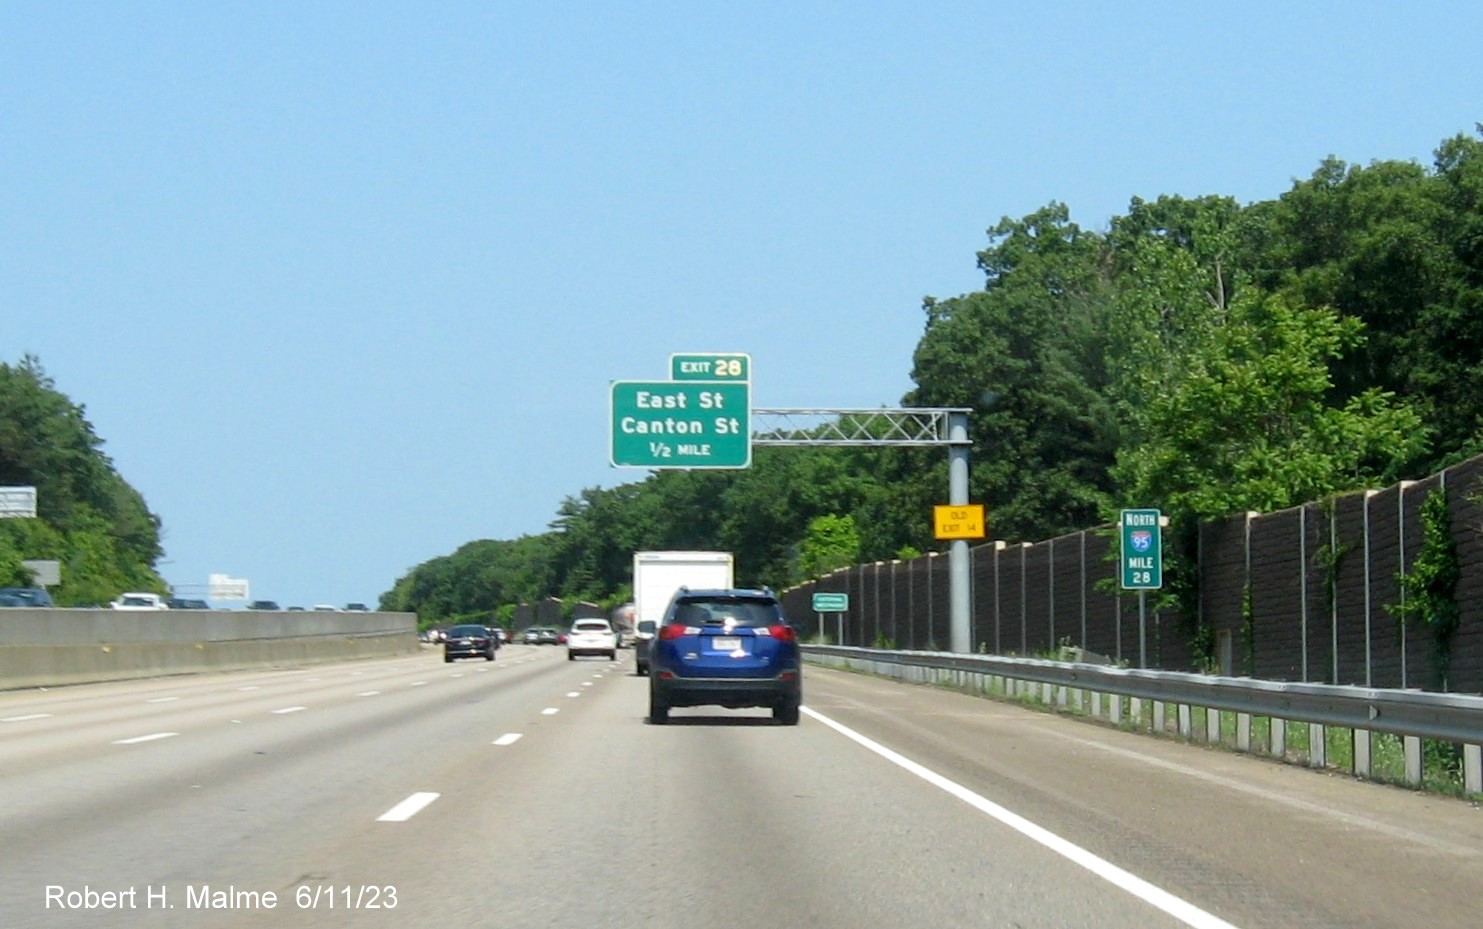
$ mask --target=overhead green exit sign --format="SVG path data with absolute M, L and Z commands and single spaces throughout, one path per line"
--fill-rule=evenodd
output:
M 751 460 L 750 402 L 749 384 L 696 381 L 616 381 L 611 384 L 610 405 L 611 414 L 610 461 L 614 466 L 662 469 L 747 468 Z

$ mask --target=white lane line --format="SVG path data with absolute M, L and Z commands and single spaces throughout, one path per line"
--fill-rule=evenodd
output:
M 270 711 L 274 714 L 287 714 L 306 710 L 307 706 L 291 706 Z
M 116 740 L 111 744 L 120 745 L 129 745 L 158 740 L 176 736 L 180 733 L 172 732 L 160 732 L 147 735 L 125 739 Z
M 556 715 L 559 711 L 559 709 L 554 707 L 549 707 L 542 710 L 542 715 Z
M 465 675 L 461 672 L 457 673 L 454 673 L 449 676 L 452 678 L 460 678 Z
M 146 702 L 151 704 L 175 701 L 181 699 L 177 696 L 168 696 L 164 697 L 160 697 L 147 700 Z
M 439 798 L 440 794 L 436 792 L 419 792 L 412 794 L 377 818 L 381 822 L 402 822 L 408 820 L 434 801 Z
M 2 718 L 0 718 L 0 722 L 11 723 L 28 721 L 46 718 L 51 718 L 54 714 L 46 713 L 36 713 L 24 715 Z
M 581 692 L 575 691 L 566 693 L 566 697 L 571 698 L 579 697 Z
M 1195 929 L 1238 929 L 1234 925 L 1152 884 L 916 762 L 807 707 L 801 707 L 803 712 L 874 753 L 968 804 L 1008 827 Z
M 413 687 L 424 686 L 429 682 L 425 681 L 415 681 L 417 682 L 412 682 L 409 686 Z
M 382 694 L 381 691 L 373 690 L 369 691 L 358 693 L 357 696 L 362 697 L 368 697 Z
M 253 691 L 261 688 L 259 685 L 252 685 L 250 686 L 245 686 L 237 688 L 238 691 Z
M 585 687 L 589 687 L 593 686 L 592 682 L 588 681 L 589 682 L 582 682 L 582 686 Z
M 508 733 L 491 742 L 495 746 L 507 746 L 513 744 L 522 737 L 522 733 Z

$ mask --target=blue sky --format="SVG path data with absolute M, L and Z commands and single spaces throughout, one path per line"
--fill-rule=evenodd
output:
M 1136 196 L 1222 194 L 1247 202 L 1277 197 L 1331 154 L 1352 162 L 1429 158 L 1439 141 L 1483 122 L 1483 5 L 1472 3 L 812 3 L 806 2 L 80 3 L 10 0 L 0 16 L 0 361 L 36 353 L 60 390 L 82 405 L 118 469 L 164 520 L 164 577 L 185 590 L 220 572 L 249 579 L 253 595 L 296 605 L 373 601 L 410 567 L 470 540 L 542 533 L 565 496 L 646 476 L 608 466 L 608 382 L 665 378 L 671 352 L 740 351 L 752 355 L 754 407 L 894 406 L 908 389 L 924 295 L 953 296 L 981 286 L 974 258 L 995 221 L 1062 200 L 1081 225 L 1100 230 Z

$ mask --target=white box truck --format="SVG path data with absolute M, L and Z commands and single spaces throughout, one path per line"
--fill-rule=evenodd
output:
M 733 555 L 729 552 L 701 551 L 644 551 L 634 553 L 633 569 L 636 673 L 643 675 L 648 671 L 648 649 L 673 595 L 682 586 L 692 589 L 725 589 L 733 587 Z

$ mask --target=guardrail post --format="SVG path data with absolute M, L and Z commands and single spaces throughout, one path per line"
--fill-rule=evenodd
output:
M 1371 776 L 1373 763 L 1372 759 L 1373 739 L 1370 730 L 1356 729 L 1352 731 L 1353 745 L 1352 749 L 1353 759 L 1353 773 L 1358 776 L 1367 779 Z
M 1129 714 L 1136 726 L 1142 729 L 1142 722 L 1143 718 L 1142 709 L 1142 698 L 1133 697 L 1129 699 Z
M 1469 744 L 1464 746 L 1464 790 L 1468 793 L 1476 794 L 1483 793 L 1483 746 Z
M 1102 710 L 1103 694 L 1099 691 L 1092 691 L 1090 695 L 1091 703 L 1091 710 L 1090 715 L 1095 718 L 1100 718 L 1102 715 Z
M 1221 740 L 1221 711 L 1213 708 L 1207 708 L 1206 713 L 1206 737 L 1208 743 L 1215 744 L 1219 744 Z
M 1423 778 L 1422 747 L 1422 742 L 1419 737 L 1411 736 L 1404 736 L 1403 740 L 1405 760 L 1405 782 L 1411 786 L 1420 786 Z
M 1193 734 L 1192 711 L 1191 707 L 1187 704 L 1179 704 L 1177 708 L 1179 734 L 1182 738 L 1191 739 Z
M 1252 715 L 1248 713 L 1237 713 L 1237 749 L 1242 752 L 1250 752 L 1251 746 Z
M 1269 745 L 1270 755 L 1283 760 L 1286 756 L 1286 720 L 1273 717 L 1270 721 Z
M 1162 701 L 1152 701 L 1152 717 L 1151 726 L 1153 732 L 1162 733 L 1166 730 L 1166 716 L 1165 703 Z
M 1327 767 L 1326 730 L 1322 724 L 1309 723 L 1309 766 L 1315 768 L 1322 768 Z

